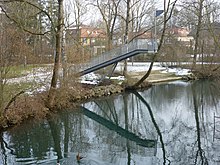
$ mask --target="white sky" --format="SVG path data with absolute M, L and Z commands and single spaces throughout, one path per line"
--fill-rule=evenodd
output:
M 88 24 L 94 23 L 100 19 L 101 20 L 102 20 L 101 16 L 97 8 L 93 6 L 89 5 L 87 6 L 88 8 L 88 12 L 82 16 L 81 21 L 83 24 L 90 25 Z M 151 3 L 155 3 L 155 6 L 156 10 L 163 10 L 164 8 L 164 1 L 166 1 L 167 4 L 169 0 L 150 0 L 153 2 Z M 74 21 L 74 16 L 73 11 L 69 18 L 68 20 L 68 22 L 69 20 L 68 25 L 72 25 L 75 24 Z M 64 0 L 64 1 L 66 5 L 70 5 L 70 1 L 74 1 L 72 0 Z M 79 0 L 79 2 L 85 1 L 83 0 Z M 171 0 L 172 3 L 175 0 Z M 152 15 L 154 14 L 153 12 Z M 86 1 L 88 0 L 84 0 Z
M 89 24 L 93 21 L 100 19 L 101 19 L 101 17 L 99 13 L 98 9 L 92 6 L 88 6 L 88 13 L 90 14 L 86 14 L 86 15 L 82 17 L 82 22 L 85 24 Z M 154 0 L 154 3 L 158 4 L 156 5 L 156 9 L 161 10 L 163 10 L 163 4 L 164 0 Z M 74 14 L 72 13 L 70 17 L 70 23 L 73 23 L 74 21 L 73 16 L 74 18 Z M 66 5 L 67 5 L 71 4 L 68 2 L 72 0 L 66 0 L 64 1 Z M 167 1 L 169 0 L 165 0 Z

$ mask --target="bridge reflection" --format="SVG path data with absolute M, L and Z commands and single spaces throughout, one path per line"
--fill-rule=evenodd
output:
M 129 93 L 123 93 L 123 95 L 107 97 L 86 103 L 79 110 L 63 111 L 58 114 L 52 115 L 42 122 L 38 123 L 31 121 L 9 130 L 1 134 L 0 139 L 0 164 L 55 164 L 58 158 L 62 165 L 72 165 L 76 164 L 76 154 L 79 152 L 86 156 L 85 161 L 81 164 L 92 164 L 90 165 L 105 164 L 111 165 L 120 164 L 153 164 L 151 165 L 160 164 L 214 164 L 219 161 L 219 139 L 213 140 L 214 120 L 213 113 L 219 116 L 220 99 L 219 85 L 213 82 L 203 81 L 195 81 L 197 82 L 184 84 L 180 83 L 173 84 L 173 83 L 157 85 L 146 91 L 140 92 L 132 91 Z
M 138 136 L 135 134 L 123 128 L 118 125 L 114 124 L 112 121 L 108 120 L 103 117 L 100 116 L 84 107 L 81 107 L 81 112 L 88 117 L 104 126 L 111 130 L 115 131 L 116 132 L 121 136 L 125 138 L 135 142 L 139 145 L 145 147 L 151 148 L 155 148 L 156 146 L 156 140 L 147 139 L 143 139 Z

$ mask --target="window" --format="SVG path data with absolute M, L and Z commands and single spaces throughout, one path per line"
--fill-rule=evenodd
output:
M 83 38 L 82 41 L 83 44 L 86 44 L 87 42 L 87 38 Z
M 95 43 L 95 38 L 92 38 L 91 41 L 91 43 Z

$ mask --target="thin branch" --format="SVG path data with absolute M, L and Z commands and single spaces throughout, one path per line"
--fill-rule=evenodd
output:
M 26 3 L 31 6 L 37 9 L 41 12 L 45 14 L 47 16 L 51 23 L 53 29 L 56 33 L 56 29 L 53 22 L 51 17 L 50 17 L 49 13 L 38 6 L 28 1 L 24 0 L 9 0 L 11 1 L 5 0 L 0 0 L 1 3 L 9 3 L 18 2 L 22 2 Z M 4 7 L 0 6 L 2 10 L 3 9 L 4 11 L 2 12 L 7 13 L 7 12 L 2 8 Z M 16 21 L 12 19 L 10 20 L 13 20 L 16 24 Z M 39 35 L 44 35 L 42 34 L 36 34 Z M 30 34 L 35 34 L 33 32 Z M 9 18 L 11 17 L 6 16 Z M 30 31 L 25 30 L 28 32 Z M 48 33 L 47 31 L 46 33 Z
M 3 115 L 5 116 L 5 114 L 9 108 L 11 104 L 15 101 L 17 97 L 26 92 L 22 90 L 23 91 L 21 91 L 18 93 L 13 97 L 11 99 L 8 103 L 4 109 Z
M 33 35 L 44 35 L 50 32 L 52 31 L 47 31 L 43 33 L 37 33 L 29 30 L 25 28 L 19 23 L 14 19 L 8 15 L 8 14 L 1 5 L 0 7 L 2 11 L 8 19 L 9 19 L 18 25 L 18 27 L 25 31 L 26 32 L 27 32 Z
M 153 26 L 151 27 L 136 35 L 130 39 L 129 43 L 135 39 L 136 38 L 142 35 L 150 30 L 151 30 L 155 27 Z M 157 24 L 159 25 L 163 24 L 163 22 L 159 23 L 161 24 Z
M 131 42 L 136 38 L 142 35 L 148 31 L 154 28 L 152 27 L 149 28 L 138 34 L 133 37 L 129 40 L 129 44 Z

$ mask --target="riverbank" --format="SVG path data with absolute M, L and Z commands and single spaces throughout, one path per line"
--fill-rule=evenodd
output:
M 45 103 L 47 96 L 47 92 L 45 92 L 30 96 L 25 95 L 18 98 L 15 103 L 10 106 L 5 115 L 5 117 L 1 117 L 0 124 L 0 130 L 4 130 L 9 128 L 20 124 L 26 120 L 42 120 L 52 113 L 57 113 L 55 112 L 64 109 L 72 108 L 76 107 L 83 102 L 93 99 L 116 94 L 119 94 L 125 91 L 125 86 L 121 85 L 114 84 L 98 86 L 92 86 L 94 87 L 84 85 L 83 87 L 79 84 L 75 86 L 77 88 L 71 88 L 67 89 L 61 88 L 57 90 L 56 103 L 53 109 L 56 111 L 51 111 L 45 107 Z M 146 86 L 141 88 L 148 88 L 153 84 L 149 83 L 144 83 Z M 159 79 L 157 82 L 161 82 Z M 165 81 L 165 79 L 162 80 Z
M 7 110 L 4 116 L 0 117 L 0 132 L 14 126 L 21 124 L 24 120 L 44 120 L 47 116 L 62 110 L 63 109 L 67 109 L 76 107 L 82 103 L 88 100 L 120 93 L 124 91 L 124 89 L 121 85 L 113 84 L 102 86 L 98 86 L 82 85 L 78 83 L 73 86 L 75 87 L 61 88 L 57 89 L 57 94 L 55 98 L 55 104 L 52 110 L 50 110 L 45 106 L 48 94 L 47 92 L 37 93 L 33 95 L 23 95 L 17 98 L 11 106 Z
M 23 121 L 31 119 L 32 120 L 41 120 L 54 113 L 58 110 L 66 109 L 70 107 L 75 107 L 81 103 L 89 100 L 105 96 L 122 93 L 126 88 L 128 83 L 135 82 L 142 77 L 146 73 L 141 69 L 140 64 L 138 66 L 132 67 L 138 70 L 128 71 L 128 80 L 124 81 L 124 80 L 117 81 L 113 80 L 108 81 L 107 83 L 105 82 L 99 85 L 93 85 L 76 83 L 71 83 L 71 85 L 64 88 L 57 89 L 56 103 L 53 109 L 56 111 L 52 111 L 45 107 L 45 101 L 47 100 L 48 92 L 44 91 L 32 93 L 31 94 L 27 93 L 17 98 L 14 102 L 8 109 L 4 117 L 1 117 L 0 124 L 0 129 L 3 130 L 22 123 Z M 183 78 L 182 76 L 178 76 L 172 72 L 170 72 L 167 68 L 163 68 L 159 70 L 158 69 L 154 69 L 148 79 L 142 84 L 140 88 L 149 88 L 153 84 L 163 82 L 179 80 Z M 142 65 L 145 67 L 147 65 Z

